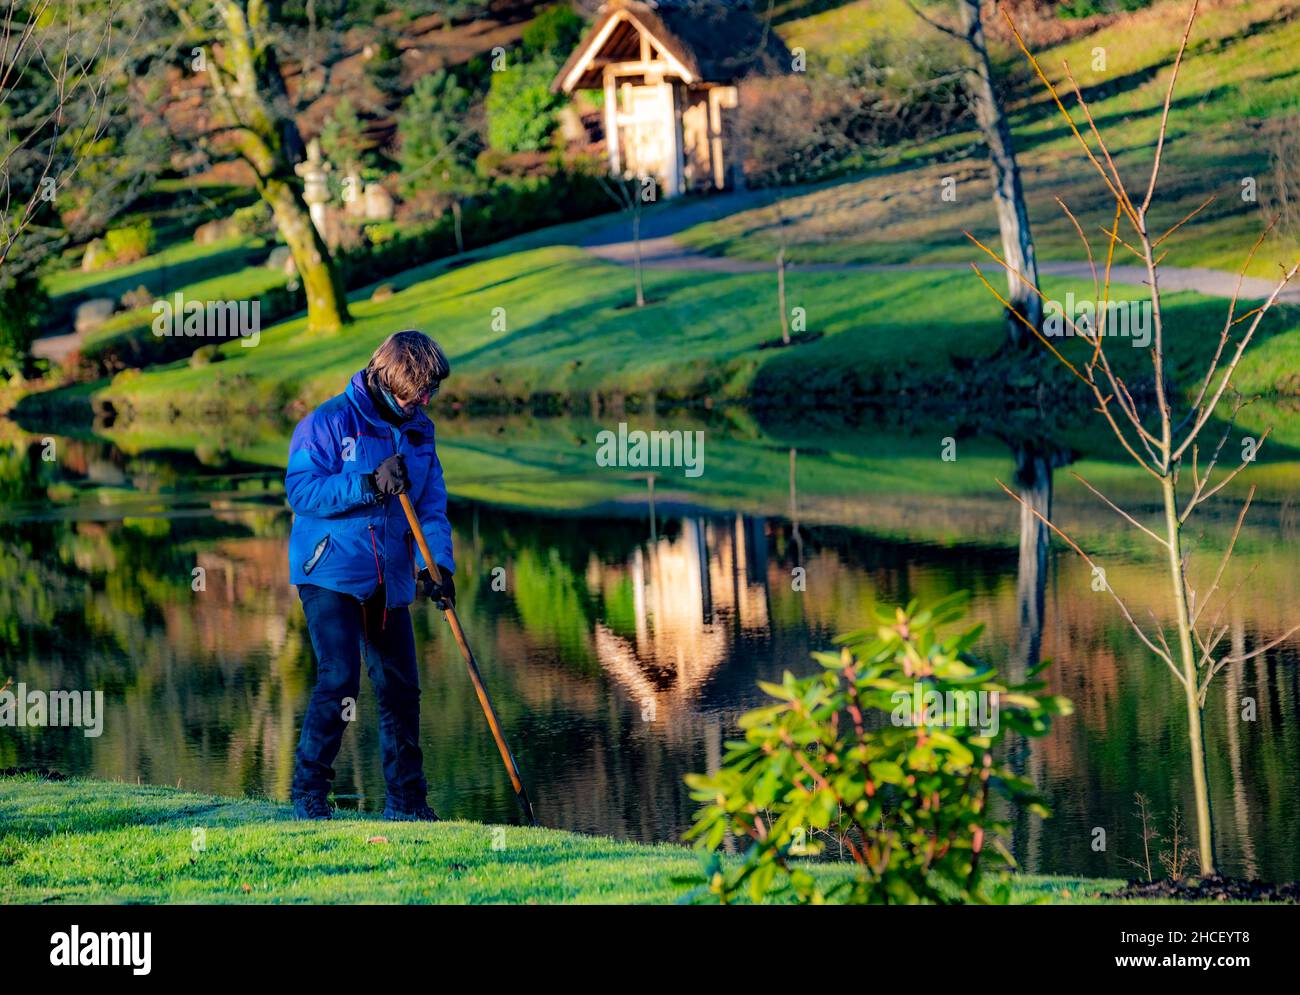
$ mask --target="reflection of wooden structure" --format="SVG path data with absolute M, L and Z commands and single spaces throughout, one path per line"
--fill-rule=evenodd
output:
M 741 185 L 743 178 L 734 118 L 738 104 L 738 87 L 746 74 L 788 68 L 790 55 L 768 25 L 739 0 L 607 0 L 593 26 L 555 78 L 551 89 L 568 94 L 578 90 L 604 90 L 605 138 L 612 173 L 656 177 L 668 196 L 694 189 L 722 189 Z
M 767 539 L 763 519 L 737 515 L 733 523 L 684 518 L 680 535 L 674 539 L 662 537 L 636 549 L 625 567 L 605 568 L 587 579 L 594 589 L 610 586 L 625 578 L 632 588 L 634 631 L 620 634 L 599 621 L 595 626 L 595 648 L 602 667 L 623 685 L 647 715 L 691 709 L 698 691 L 734 652 L 736 640 L 742 633 L 763 633 L 770 630 Z

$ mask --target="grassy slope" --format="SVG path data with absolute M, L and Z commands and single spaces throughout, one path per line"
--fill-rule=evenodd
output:
M 77 269 L 62 270 L 49 274 L 44 281 L 46 289 L 56 303 L 63 298 L 119 297 L 128 291 L 144 286 L 155 295 L 173 293 L 197 284 L 222 278 L 248 281 L 258 270 L 280 278 L 267 285 L 284 283 L 283 276 L 246 263 L 269 253 L 270 245 L 262 238 L 250 236 L 229 238 L 200 245 L 189 239 L 176 241 L 142 259 L 119 267 L 88 272 Z M 113 320 L 121 320 L 125 315 L 117 315 Z
M 689 887 L 671 879 L 699 872 L 700 857 L 679 846 L 635 844 L 553 830 L 450 822 L 435 825 L 397 824 L 348 816 L 324 825 L 295 822 L 285 805 L 259 800 L 225 799 L 167 788 L 92 781 L 43 782 L 27 778 L 0 778 L 0 900 L 7 902 L 120 902 L 353 903 L 357 902 L 532 903 L 667 903 L 679 900 Z M 1118 888 L 1118 881 L 1026 877 L 1017 880 L 1016 901 L 1091 902 L 1100 890 Z M 206 830 L 206 849 L 197 853 L 191 848 L 196 827 Z
M 970 375 L 953 369 L 953 359 L 971 359 L 994 352 L 1003 335 L 997 308 L 970 273 L 801 273 L 790 277 L 788 302 L 807 308 L 809 327 L 824 337 L 790 351 L 758 348 L 778 332 L 771 314 L 774 296 L 768 275 L 648 271 L 648 307 L 633 309 L 630 270 L 591 259 L 574 245 L 555 245 L 499 254 L 453 269 L 439 263 L 408 274 L 402 291 L 384 302 L 358 301 L 352 309 L 357 323 L 336 335 L 307 337 L 300 317 L 271 327 L 253 349 L 233 341 L 223 347 L 226 362 L 193 369 L 184 361 L 142 373 L 128 370 L 96 394 L 148 421 L 218 412 L 280 409 L 296 401 L 308 407 L 331 395 L 366 359 L 380 338 L 401 327 L 419 327 L 438 337 L 453 359 L 454 376 L 447 386 L 448 398 L 525 401 L 536 393 L 584 397 L 591 392 L 735 400 L 757 392 L 798 402 L 841 395 L 888 394 L 898 386 L 927 384 L 936 392 L 963 385 Z M 1220 327 L 1223 303 L 1182 292 L 1165 298 L 1175 371 L 1200 369 Z M 1297 348 L 1288 337 L 1244 364 L 1237 383 L 1249 393 L 1286 389 L 1294 375 L 1285 364 Z M 1051 294 L 1088 292 L 1082 281 L 1051 280 L 1044 283 Z M 1119 351 L 1115 361 L 1138 372 L 1143 357 L 1137 349 Z M 1281 309 L 1267 331 L 1293 328 L 1295 315 Z M 1115 287 L 1115 295 L 1139 296 L 1139 289 Z M 494 326 L 494 314 L 504 315 L 504 328 Z
M 1180 75 L 1171 118 L 1163 179 L 1150 216 L 1156 231 L 1175 223 L 1213 193 L 1218 199 L 1172 240 L 1166 264 L 1236 270 L 1263 227 L 1272 182 L 1269 143 L 1286 116 L 1300 112 L 1300 74 L 1293 55 L 1300 47 L 1300 4 L 1293 0 L 1203 6 Z M 889 151 L 880 174 L 821 186 L 790 200 L 784 210 L 793 259 L 827 261 L 963 261 L 972 257 L 961 230 L 996 237 L 985 157 L 974 133 Z M 1049 79 L 1069 92 L 1062 65 L 1070 64 L 1132 193 L 1144 189 L 1169 72 L 1188 11 L 1185 2 L 1160 2 L 1090 34 L 1036 54 Z M 1025 84 L 1032 98 L 1013 108 L 1014 124 L 1039 258 L 1075 260 L 1085 255 L 1076 232 L 1054 200 L 1059 196 L 1070 206 L 1100 248 L 1099 227 L 1110 222 L 1114 204 L 1040 84 Z M 833 60 L 851 55 L 868 38 L 886 35 L 905 41 L 928 29 L 897 0 L 862 0 L 781 27 L 787 41 Z M 773 211 L 754 210 L 694 229 L 682 239 L 704 251 L 770 260 L 776 245 Z M 1270 239 L 1250 266 L 1251 275 L 1275 276 L 1279 261 L 1293 261 L 1300 249 L 1294 234 Z M 899 170 L 897 164 L 957 151 L 964 159 Z M 940 182 L 947 175 L 958 180 L 957 203 L 939 201 Z M 1259 182 L 1260 203 L 1242 201 L 1241 180 L 1249 175 Z M 1105 49 L 1105 69 L 1093 69 L 1093 51 Z
M 286 283 L 284 274 L 259 265 L 250 265 L 236 271 L 190 282 L 173 288 L 171 294 L 180 293 L 185 301 L 224 301 L 257 300 L 263 294 Z M 119 313 L 85 335 L 83 352 L 93 351 L 116 339 L 127 340 L 147 333 L 156 317 L 151 305 Z
M 591 392 L 730 399 L 802 388 L 802 396 L 833 405 L 837 395 L 888 395 L 901 381 L 945 391 L 933 374 L 953 376 L 952 360 L 987 355 L 1001 340 L 996 306 L 970 273 L 865 274 L 791 273 L 789 304 L 807 308 L 809 327 L 825 337 L 793 350 L 758 350 L 757 345 L 777 334 L 771 277 L 677 271 L 648 274 L 649 308 L 631 309 L 631 274 L 625 269 L 590 260 L 572 246 L 554 245 L 586 229 L 568 228 L 502 244 L 458 270 L 439 262 L 409 272 L 398 284 L 407 291 L 386 303 L 357 302 L 357 324 L 339 336 L 305 340 L 300 318 L 272 328 L 254 350 L 231 345 L 222 366 L 191 370 L 184 362 L 141 376 L 130 371 L 99 394 L 146 417 L 229 411 L 235 398 L 240 409 L 277 409 L 296 401 L 309 406 L 335 390 L 340 378 L 360 366 L 379 337 L 409 324 L 436 334 L 453 356 L 457 375 L 447 387 L 454 396 L 513 401 L 539 394 L 585 395 Z M 1277 113 L 1295 79 L 1286 46 L 1300 43 L 1300 22 L 1290 19 L 1296 0 L 1270 0 L 1260 4 L 1210 9 L 1202 19 L 1190 59 L 1170 157 L 1170 181 L 1190 204 L 1202 196 L 1207 155 L 1236 177 L 1261 144 L 1213 131 L 1237 127 L 1243 113 Z M 969 186 L 945 212 L 932 209 L 936 182 L 924 169 L 832 185 L 796 200 L 795 238 L 804 257 L 898 260 L 969 259 L 959 228 L 987 229 L 989 209 L 978 160 L 943 171 L 970 169 Z M 1059 47 L 1048 62 L 1067 56 L 1085 66 L 1094 41 L 1106 45 L 1113 90 L 1103 90 L 1096 103 L 1098 117 L 1118 130 L 1117 152 L 1141 152 L 1153 133 L 1162 73 L 1176 40 L 1165 36 L 1181 5 L 1162 4 L 1095 35 Z M 1080 170 L 1059 168 L 1069 138 L 1042 99 L 1019 112 L 1039 198 L 1081 185 L 1103 190 Z M 859 21 L 906 35 L 919 27 L 897 0 L 879 8 L 852 4 L 782 26 L 790 41 L 835 54 Z M 1227 264 L 1210 252 L 1236 253 L 1256 212 L 1228 199 L 1222 217 L 1212 208 L 1187 228 L 1192 244 L 1171 254 L 1172 263 Z M 1245 393 L 1295 393 L 1300 340 L 1284 334 L 1259 345 L 1238 372 L 1237 384 Z M 759 210 L 694 230 L 690 238 L 708 250 L 765 257 L 769 252 L 766 216 Z M 1220 305 L 1189 295 L 1170 296 L 1166 303 L 1177 329 L 1216 334 Z M 1077 257 L 1080 251 L 1062 222 L 1037 228 L 1042 255 Z M 1295 445 L 1294 414 L 1283 411 L 1274 437 Z M 1044 289 L 1055 296 L 1089 289 L 1084 283 L 1046 280 Z M 1268 423 L 1249 411 L 1242 423 L 1257 433 Z M 1196 151 L 1197 163 L 1179 165 L 1178 149 Z M 504 308 L 505 331 L 493 330 L 494 308 Z M 1115 296 L 1139 297 L 1140 289 L 1116 287 Z M 1271 250 L 1260 255 L 1259 266 L 1270 267 Z M 1186 361 L 1207 352 L 1196 343 Z
M 239 396 L 258 408 L 281 397 L 312 403 L 337 390 L 340 378 L 361 367 L 379 339 L 399 327 L 421 327 L 437 337 L 453 358 L 455 377 L 447 386 L 456 396 L 526 398 L 535 392 L 583 393 L 596 389 L 662 393 L 744 395 L 760 365 L 772 355 L 755 347 L 779 332 L 771 318 L 770 280 L 767 276 L 657 272 L 647 273 L 648 308 L 631 309 L 631 271 L 617 265 L 593 261 L 575 246 L 554 246 L 475 263 L 420 282 L 385 303 L 360 302 L 353 308 L 356 324 L 339 335 L 307 339 L 301 318 L 272 328 L 255 349 L 232 343 L 223 349 L 230 360 L 218 369 L 190 369 L 182 361 L 164 372 L 122 376 L 102 394 L 144 412 L 171 404 L 191 410 L 223 406 L 232 382 L 253 392 Z M 834 341 L 811 347 L 834 364 L 886 368 L 895 360 L 898 342 L 924 329 L 931 347 L 916 355 L 916 363 L 946 364 L 951 355 L 975 356 L 999 334 L 994 314 L 981 304 L 982 287 L 961 275 L 912 274 L 893 276 L 818 274 L 801 277 L 797 300 L 807 299 L 811 325 Z M 505 330 L 493 330 L 494 308 L 504 308 Z
M 57 271 L 44 278 L 56 312 L 76 302 L 96 297 L 109 297 L 120 301 L 124 294 L 142 287 L 158 299 L 180 293 L 189 301 L 256 299 L 287 281 L 284 274 L 261 265 L 271 246 L 259 237 L 234 237 L 201 245 L 188 238 L 173 242 L 147 257 L 124 266 L 85 273 L 77 269 Z M 122 346 L 147 334 L 154 317 L 151 305 L 118 312 L 83 336 L 82 352 L 90 355 L 112 344 Z

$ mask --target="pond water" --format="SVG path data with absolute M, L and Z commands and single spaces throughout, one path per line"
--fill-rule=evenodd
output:
M 1145 653 L 1106 595 L 1092 591 L 1090 570 L 1059 542 L 1043 553 L 1032 534 L 1022 543 L 1018 508 L 992 484 L 1020 470 L 1021 490 L 1044 501 L 1047 470 L 993 440 L 968 470 L 978 482 L 956 487 L 905 485 L 897 448 L 866 452 L 775 444 L 714 450 L 725 477 L 695 491 L 629 474 L 610 491 L 589 464 L 551 465 L 510 450 L 516 475 L 482 462 L 500 428 L 451 431 L 443 455 L 452 489 L 461 616 L 544 825 L 643 841 L 678 841 L 694 812 L 682 775 L 716 767 L 741 712 L 763 700 L 755 682 L 813 670 L 809 654 L 870 619 L 871 604 L 971 590 L 971 620 L 987 624 L 978 652 L 1014 674 L 1047 657 L 1049 686 L 1077 704 L 1048 737 L 1016 747 L 1015 763 L 1039 784 L 1055 813 L 1049 821 L 1019 819 L 1010 845 L 1027 870 L 1130 877 L 1142 848 L 1134 792 L 1147 795 L 1164 831 L 1172 809 L 1190 810 L 1183 705 L 1167 671 Z M 33 437 L 10 427 L 0 446 L 0 675 L 39 689 L 103 689 L 103 735 L 91 739 L 74 729 L 0 729 L 0 766 L 47 766 L 72 774 L 286 799 L 300 718 L 312 681 L 311 651 L 284 557 L 290 523 L 280 471 L 223 454 L 144 449 L 131 456 L 104 441 Z M 1294 640 L 1224 672 L 1211 688 L 1207 732 L 1221 865 L 1226 872 L 1277 880 L 1300 878 L 1300 662 Z M 515 802 L 441 613 L 424 605 L 414 611 L 424 687 L 422 735 L 433 805 L 446 817 L 512 822 Z M 1288 501 L 1260 500 L 1240 543 L 1253 572 L 1247 592 L 1225 616 L 1228 645 L 1243 653 L 1286 632 L 1299 607 L 1295 523 Z M 1161 565 L 1088 497 L 1066 489 L 1058 468 L 1054 514 L 1105 549 L 1113 584 L 1130 593 L 1137 614 L 1161 616 Z M 374 811 L 384 804 L 375 715 L 364 679 L 359 714 L 336 765 L 338 804 Z M 1194 563 L 1211 563 L 1236 515 L 1228 506 L 1213 511 Z M 548 438 L 591 437 L 586 428 L 558 423 L 537 431 L 538 453 Z M 567 509 L 518 510 L 528 497 L 571 494 Z M 193 591 L 194 568 L 203 568 L 204 590 Z M 743 471 L 775 478 L 758 487 Z

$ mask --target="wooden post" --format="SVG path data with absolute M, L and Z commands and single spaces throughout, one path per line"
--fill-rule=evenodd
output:
M 664 131 L 666 146 L 664 157 L 665 179 L 665 196 L 670 197 L 681 192 L 682 163 L 681 154 L 681 120 L 678 111 L 675 88 L 670 80 L 662 80 L 660 84 L 664 105 L 662 112 L 664 116 Z
M 603 74 L 605 101 L 604 109 L 607 151 L 611 173 L 618 175 L 622 173 L 618 121 L 617 93 L 614 73 L 607 67 Z

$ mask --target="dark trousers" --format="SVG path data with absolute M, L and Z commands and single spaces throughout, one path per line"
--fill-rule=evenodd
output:
M 298 743 L 292 792 L 327 796 L 335 773 L 332 767 L 348 722 L 344 699 L 352 699 L 354 714 L 360 686 L 360 664 L 363 656 L 378 706 L 383 770 L 390 804 L 405 810 L 425 802 L 427 789 L 419 740 L 419 686 L 413 630 L 408 608 L 384 608 L 385 593 L 382 587 L 366 602 L 316 586 L 303 584 L 298 587 L 316 659 L 317 673 Z

